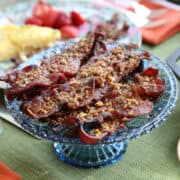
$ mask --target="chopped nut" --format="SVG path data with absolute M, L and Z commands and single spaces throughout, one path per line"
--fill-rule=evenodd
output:
M 103 106 L 103 102 L 102 101 L 98 101 L 98 103 L 97 101 L 95 105 L 98 107 L 99 107 Z

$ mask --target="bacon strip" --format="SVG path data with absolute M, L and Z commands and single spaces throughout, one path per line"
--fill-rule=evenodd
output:
M 43 91 L 41 95 L 36 97 L 29 101 L 25 101 L 22 106 L 23 111 L 29 116 L 32 118 L 41 118 L 46 117 L 55 113 L 59 111 L 64 105 L 71 109 L 76 109 L 85 106 L 91 102 L 94 97 L 95 80 L 92 78 L 88 79 L 86 79 L 79 81 L 74 81 L 74 79 L 67 83 L 59 86 L 56 88 L 51 88 L 44 91 Z
M 137 74 L 135 77 L 136 87 L 134 87 L 134 92 L 139 94 L 140 96 L 147 97 L 145 96 L 155 97 L 155 98 L 161 95 L 165 89 L 165 84 L 164 80 L 160 79 L 158 76 L 158 70 L 150 67 L 140 74 Z

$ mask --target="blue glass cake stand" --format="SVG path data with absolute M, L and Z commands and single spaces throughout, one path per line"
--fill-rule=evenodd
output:
M 41 122 L 37 120 L 33 120 L 26 116 L 20 109 L 21 102 L 16 100 L 9 102 L 5 96 L 7 107 L 12 115 L 21 126 L 25 129 L 31 133 L 36 135 L 44 139 L 51 140 L 54 144 L 54 148 L 57 155 L 60 159 L 72 165 L 88 168 L 93 168 L 106 166 L 110 164 L 114 163 L 119 159 L 121 159 L 126 150 L 129 139 L 133 139 L 150 132 L 154 128 L 158 127 L 168 116 L 174 108 L 178 93 L 178 88 L 176 79 L 174 75 L 168 66 L 159 59 L 152 54 L 152 60 L 147 62 L 146 66 L 149 67 L 149 66 L 154 67 L 159 69 L 160 76 L 165 80 L 165 91 L 157 101 L 152 112 L 146 116 L 142 116 L 138 117 L 127 123 L 127 129 L 118 131 L 113 135 L 106 137 L 105 139 L 94 145 L 83 144 L 79 138 L 69 138 L 65 136 L 67 129 L 62 129 L 60 133 L 55 133 L 52 129 L 47 123 Z M 35 55 L 27 61 L 18 67 L 20 69 L 25 66 L 31 64 L 39 64 L 42 58 L 42 57 L 49 58 L 53 54 L 59 52 L 64 48 L 73 43 L 69 43 L 63 45 L 59 45 L 56 47 L 43 52 L 39 54 Z M 117 42 L 111 45 L 116 46 Z M 138 51 L 144 51 L 139 49 Z

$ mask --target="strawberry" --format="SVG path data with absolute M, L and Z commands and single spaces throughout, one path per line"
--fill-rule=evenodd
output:
M 39 19 L 35 17 L 30 17 L 25 20 L 25 24 L 31 24 L 39 26 L 42 26 L 42 20 Z
M 61 12 L 59 11 L 53 10 L 49 13 L 49 17 L 45 19 L 44 18 L 43 25 L 43 26 L 54 27 L 55 23 Z
M 57 18 L 56 19 L 55 24 L 54 22 L 54 27 L 59 29 L 60 28 L 67 25 L 71 25 L 72 24 L 71 20 L 69 16 L 63 12 L 60 12 Z
M 35 5 L 33 9 L 33 16 L 37 18 L 42 20 L 44 23 L 47 19 L 48 18 L 49 18 L 50 13 L 52 10 L 52 6 L 48 3 L 45 2 L 41 0 L 39 0 Z
M 86 21 L 79 13 L 75 11 L 71 11 L 71 19 L 74 25 L 78 26 L 84 24 Z
M 79 35 L 79 31 L 78 28 L 72 25 L 67 25 L 65 26 L 64 26 L 60 29 L 63 37 L 70 38 L 74 38 L 78 36 Z

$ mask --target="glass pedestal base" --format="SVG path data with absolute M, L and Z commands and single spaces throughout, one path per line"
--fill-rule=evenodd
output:
M 127 146 L 127 140 L 123 142 L 116 143 L 110 144 L 99 144 L 95 145 L 75 144 L 70 144 L 54 143 L 55 152 L 59 158 L 69 164 L 76 166 L 87 168 L 96 168 L 106 166 L 114 163 L 118 160 L 121 159 L 126 150 Z

